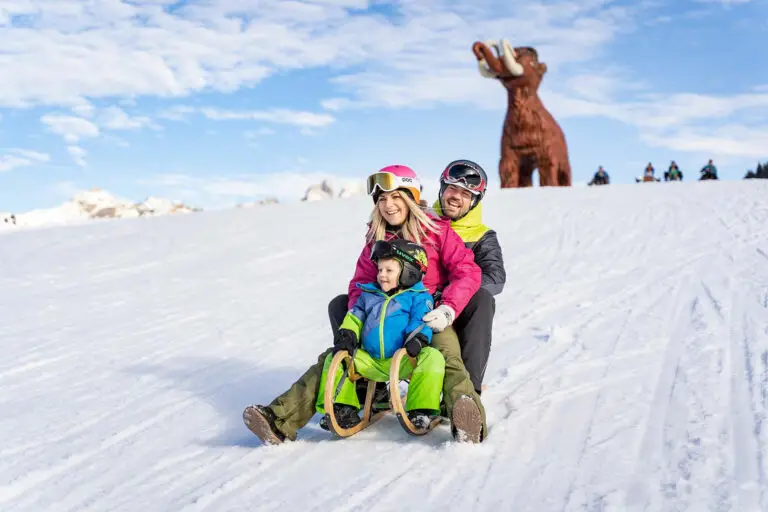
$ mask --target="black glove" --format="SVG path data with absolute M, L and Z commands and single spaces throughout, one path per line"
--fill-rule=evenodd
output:
M 407 353 L 409 357 L 416 358 L 419 354 L 423 346 L 428 346 L 428 341 L 425 335 L 421 333 L 418 333 L 405 344 L 405 348 Z
M 351 355 L 357 345 L 357 337 L 355 333 L 348 329 L 343 328 L 338 330 L 338 331 L 334 339 L 333 355 L 340 351 L 346 350 Z

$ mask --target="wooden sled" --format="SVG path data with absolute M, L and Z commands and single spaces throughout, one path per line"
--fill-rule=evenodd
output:
M 324 407 L 330 431 L 342 438 L 351 436 L 363 430 L 391 411 L 386 410 L 372 413 L 373 399 L 376 385 L 375 381 L 368 381 L 366 396 L 363 413 L 362 421 L 353 427 L 346 429 L 339 425 L 335 417 L 333 405 L 340 389 L 345 379 L 354 382 L 364 377 L 354 372 L 353 357 L 346 351 L 340 351 L 335 354 L 328 369 L 324 395 Z M 334 386 L 335 376 L 341 364 L 346 360 L 347 366 L 338 385 Z
M 428 433 L 442 422 L 442 417 L 438 416 L 432 420 L 427 428 L 417 428 L 409 419 L 403 405 L 402 399 L 399 392 L 399 385 L 400 377 L 399 372 L 401 363 L 404 357 L 407 357 L 407 352 L 405 348 L 401 348 L 395 352 L 392 358 L 390 369 L 390 402 L 392 411 L 396 416 L 403 429 L 408 433 L 415 436 L 420 436 Z M 410 358 L 415 369 L 416 362 L 415 358 Z

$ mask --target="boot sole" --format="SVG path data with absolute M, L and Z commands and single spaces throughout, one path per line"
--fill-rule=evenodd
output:
M 243 413 L 243 419 L 246 426 L 251 432 L 261 439 L 263 443 L 270 445 L 275 445 L 282 444 L 283 441 L 273 432 L 267 419 L 254 407 L 248 405 Z
M 463 442 L 480 443 L 482 431 L 482 419 L 479 407 L 471 398 L 464 398 L 458 400 L 453 409 L 452 414 L 452 423 L 455 430 L 455 440 L 458 442 Z

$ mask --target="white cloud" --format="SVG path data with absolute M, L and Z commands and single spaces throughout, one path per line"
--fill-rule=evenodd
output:
M 157 128 L 149 117 L 143 116 L 131 116 L 125 112 L 122 108 L 116 106 L 112 106 L 104 109 L 100 114 L 99 122 L 102 127 L 114 130 L 134 130 L 149 127 Z
M 264 136 L 272 135 L 276 132 L 270 128 L 263 127 L 256 130 L 250 130 L 243 133 L 244 137 L 248 139 L 255 139 Z
M 205 208 L 216 208 L 233 206 L 239 203 L 271 197 L 290 202 L 300 200 L 309 186 L 328 180 L 337 195 L 343 187 L 360 183 L 364 178 L 338 176 L 331 173 L 315 172 L 285 171 L 267 174 L 247 175 L 239 175 L 217 178 L 202 178 L 180 174 L 159 175 L 149 179 L 140 181 L 140 183 L 163 189 L 163 195 L 194 203 Z
M 4 71 L 0 83 L 0 107 L 44 105 L 70 108 L 76 116 L 43 116 L 44 122 L 72 147 L 109 129 L 137 129 L 154 126 L 148 117 L 130 114 L 116 105 L 100 112 L 89 101 L 108 98 L 125 108 L 139 97 L 186 98 L 197 92 L 228 92 L 254 86 L 270 75 L 303 68 L 329 67 L 336 77 L 330 83 L 338 88 L 321 105 L 326 111 L 335 113 L 352 108 L 428 108 L 438 103 L 465 104 L 492 110 L 503 110 L 507 98 L 501 85 L 480 77 L 470 48 L 473 40 L 510 36 L 512 44 L 535 46 L 549 69 L 541 93 L 556 116 L 604 116 L 639 127 L 646 140 L 655 140 L 678 121 L 680 133 L 695 134 L 697 122 L 733 122 L 728 116 L 749 111 L 749 105 L 763 105 L 765 89 L 755 88 L 755 94 L 723 98 L 681 94 L 664 97 L 636 96 L 630 103 L 616 98 L 623 92 L 636 92 L 636 79 L 620 71 L 600 69 L 606 49 L 620 32 L 640 24 L 638 12 L 648 10 L 656 22 L 669 21 L 654 10 L 664 4 L 645 0 L 623 8 L 615 0 L 514 1 L 480 0 L 461 4 L 452 0 L 369 2 L 365 0 L 308 0 L 303 2 L 227 0 L 197 2 L 105 0 L 97 3 L 74 0 L 19 0 L 4 3 L 0 15 L 0 65 Z M 300 112 L 284 109 L 240 111 L 179 105 L 160 112 L 159 117 L 181 121 L 196 113 L 213 120 L 250 120 L 295 126 L 308 135 L 335 122 L 335 117 L 325 113 Z M 369 7 L 384 3 L 397 16 L 387 17 Z M 25 24 L 11 25 L 12 18 L 24 14 Z M 743 3 L 748 0 L 712 0 L 727 4 Z
M 198 110 L 194 107 L 183 105 L 177 105 L 162 110 L 162 111 L 157 114 L 157 117 L 177 121 L 186 121 L 189 115 L 194 113 Z
M 276 108 L 267 110 L 231 110 L 214 107 L 193 107 L 185 105 L 179 105 L 164 109 L 158 113 L 158 117 L 178 121 L 187 121 L 192 114 L 200 114 L 210 120 L 218 121 L 245 120 L 262 121 L 275 124 L 283 124 L 306 128 L 323 128 L 335 122 L 335 117 L 327 114 Z
M 97 137 L 100 133 L 98 126 L 84 118 L 66 115 L 58 115 L 46 114 L 41 117 L 41 122 L 48 126 L 49 130 L 58 135 L 62 136 L 67 143 L 74 144 L 84 138 L 88 138 Z
M 18 168 L 26 167 L 41 163 L 45 163 L 50 161 L 50 156 L 46 153 L 30 150 L 13 148 L 6 150 L 8 152 L 0 156 L 0 172 L 6 172 Z
M 727 7 L 733 5 L 737 5 L 749 3 L 754 0 L 694 0 L 699 3 L 710 4 L 720 4 Z
M 81 147 L 77 146 L 71 146 L 73 145 L 67 147 L 67 150 L 77 165 L 82 167 L 86 167 L 86 163 L 85 156 L 87 155 L 87 151 Z
M 274 109 L 266 111 L 239 111 L 225 110 L 214 108 L 204 108 L 200 110 L 204 116 L 212 120 L 256 120 L 265 121 L 278 124 L 285 124 L 309 128 L 321 128 L 331 124 L 336 120 L 333 116 L 326 114 L 319 114 L 308 112 L 294 111 L 286 109 Z
M 644 99 L 627 102 L 616 102 L 607 97 L 606 101 L 578 99 L 551 92 L 545 97 L 545 104 L 560 118 L 582 116 L 603 117 L 620 121 L 639 128 L 642 140 L 650 145 L 685 152 L 709 153 L 714 155 L 740 157 L 765 157 L 768 146 L 768 126 L 764 114 L 768 109 L 768 94 L 748 93 L 729 96 L 716 96 L 696 94 L 674 94 L 667 96 L 647 95 Z
M 277 71 L 330 65 L 339 70 L 352 66 L 363 66 L 356 83 L 385 73 L 396 82 L 400 76 L 445 70 L 449 74 L 474 68 L 474 59 L 469 49 L 470 37 L 508 35 L 523 43 L 540 45 L 552 65 L 586 59 L 595 49 L 612 39 L 619 25 L 627 21 L 626 12 L 611 6 L 609 1 L 579 0 L 557 4 L 513 0 L 509 2 L 480 2 L 470 7 L 440 1 L 392 2 L 391 9 L 401 15 L 391 20 L 369 9 L 369 3 L 363 0 L 302 2 L 213 0 L 203 3 L 178 4 L 173 10 L 163 9 L 163 3 L 119 1 L 84 3 L 77 0 L 30 0 L 4 5 L 6 24 L 0 28 L 0 45 L 13 50 L 0 54 L 0 64 L 5 71 L 0 92 L 0 106 L 49 105 L 76 107 L 89 98 L 132 98 L 140 96 L 180 97 L 201 91 L 231 91 L 256 84 Z M 14 26 L 6 22 L 14 15 L 26 15 L 24 25 Z M 368 82 L 364 90 L 375 90 L 374 84 Z

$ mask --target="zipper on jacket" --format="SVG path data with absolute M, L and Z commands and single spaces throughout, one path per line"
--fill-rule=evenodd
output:
M 382 306 L 380 321 L 379 326 L 380 348 L 380 359 L 384 359 L 385 350 L 384 349 L 384 322 L 386 315 L 386 309 L 389 301 L 400 294 L 404 293 L 408 291 L 419 292 L 429 292 L 426 289 L 422 290 L 413 290 L 410 288 L 396 292 L 396 293 L 391 296 L 387 295 L 382 292 L 377 290 L 377 293 L 382 294 L 386 296 L 385 300 Z
M 380 358 L 383 359 L 385 358 L 384 339 L 384 323 L 386 315 L 386 309 L 388 304 L 393 298 L 408 290 L 401 290 L 390 296 L 388 295 L 385 300 L 382 307 L 380 322 L 379 326 L 380 346 Z

